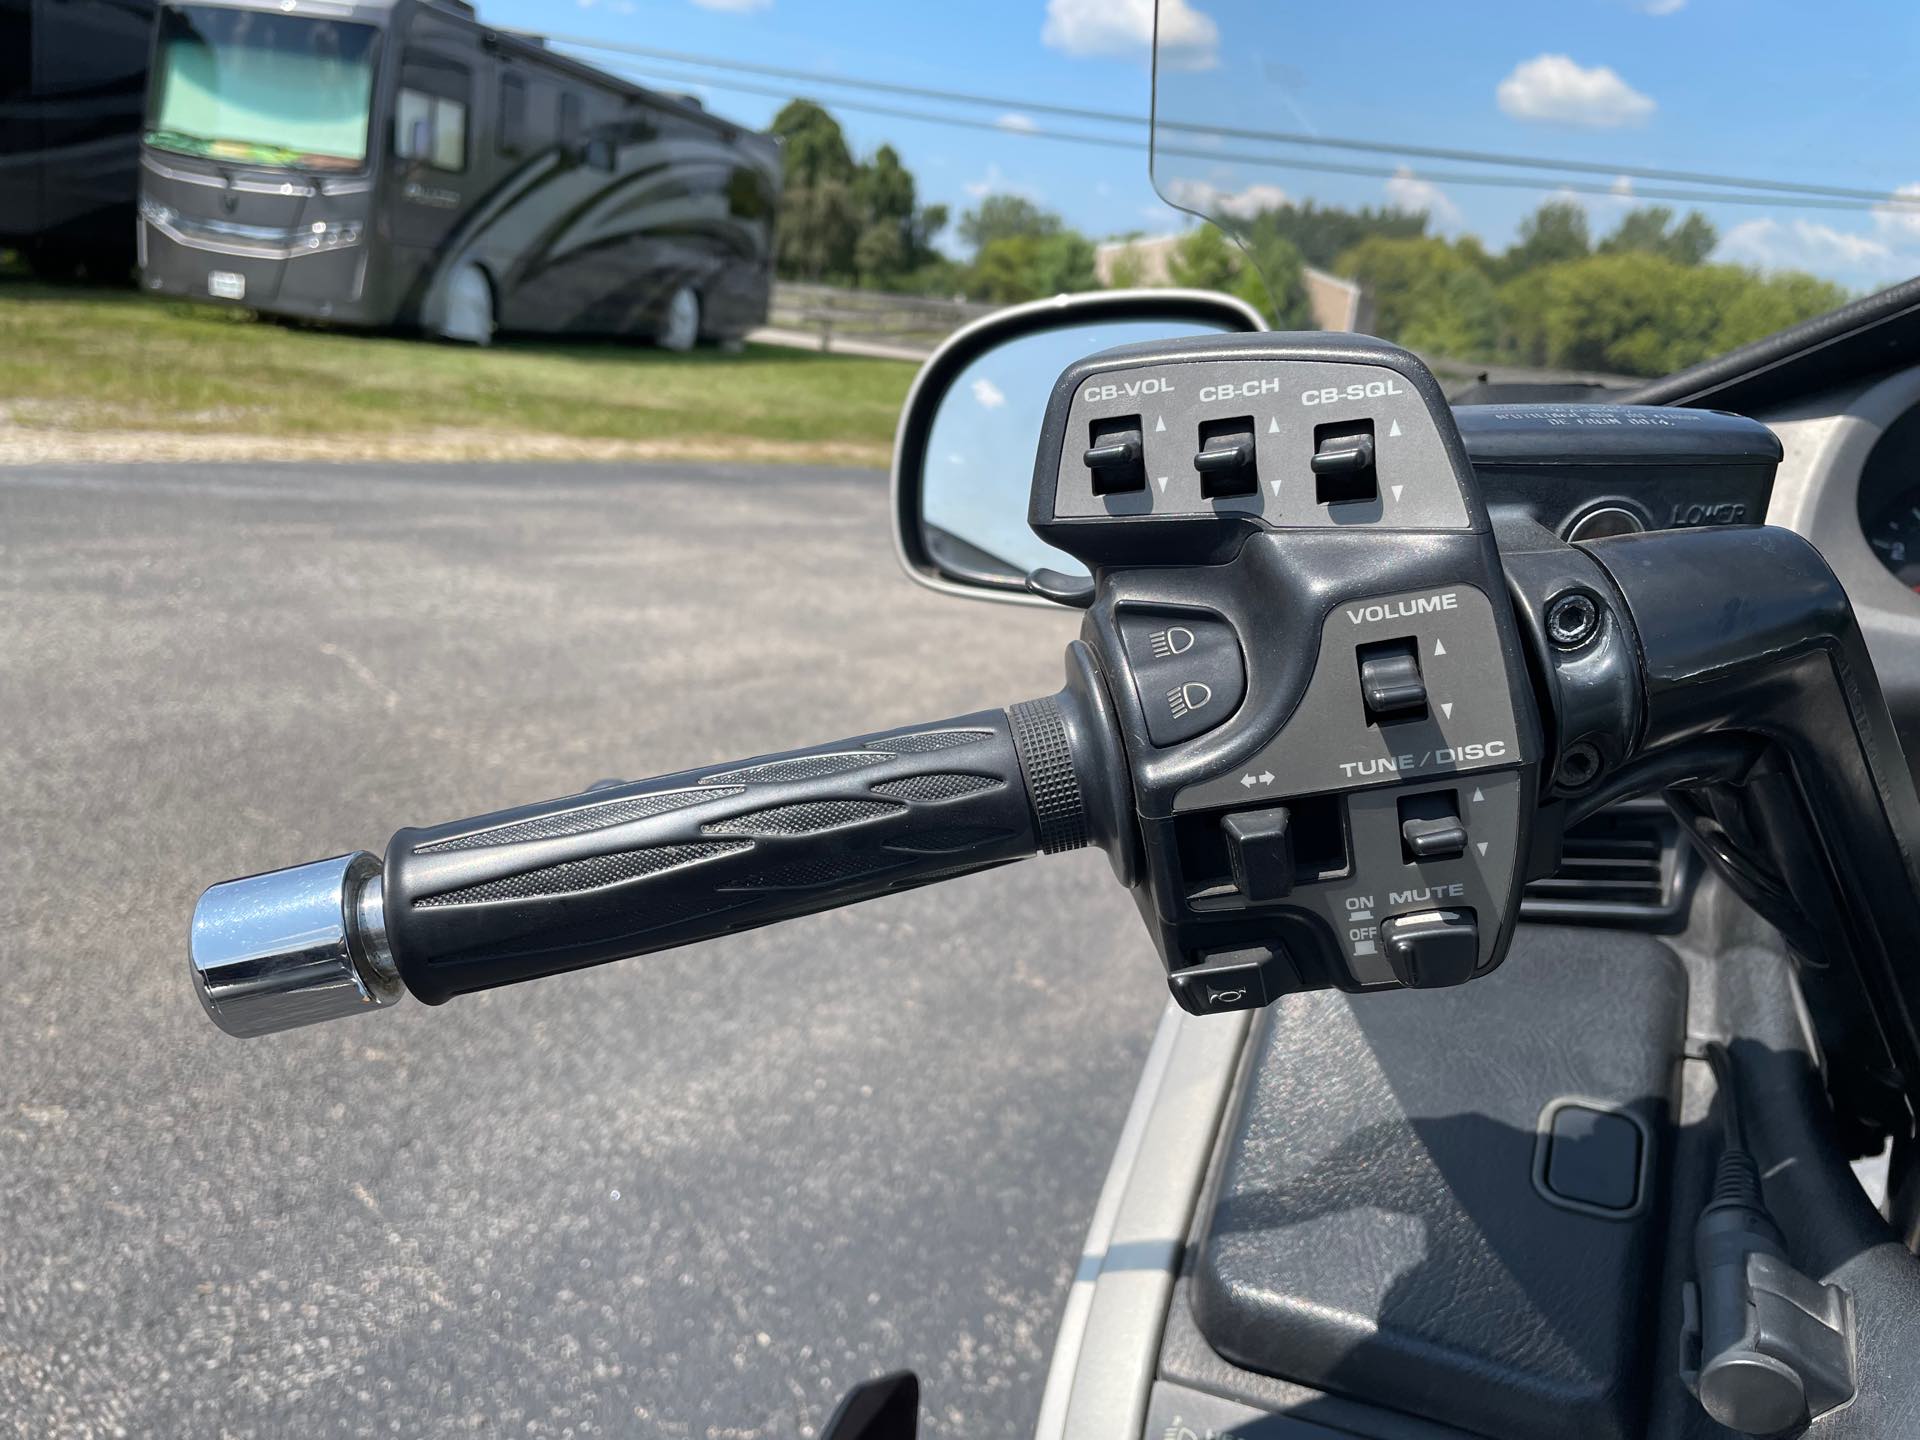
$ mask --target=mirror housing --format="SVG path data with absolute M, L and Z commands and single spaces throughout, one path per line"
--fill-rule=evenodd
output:
M 1125 341 L 1204 333 L 1246 333 L 1267 328 L 1258 311 L 1240 299 L 1219 292 L 1185 289 L 1134 289 L 1062 295 L 1006 308 L 967 325 L 948 337 L 923 365 L 906 399 L 894 445 L 891 481 L 896 556 L 913 580 L 941 592 L 1011 603 L 1042 605 L 1054 602 L 1027 586 L 1026 573 L 1049 563 L 1025 526 L 1034 448 L 1039 438 L 1039 419 L 1059 369 L 1083 356 Z M 929 463 L 938 417 L 976 363 L 1037 337 L 1051 335 L 1068 341 L 1058 362 L 1019 395 L 1018 405 L 1032 410 L 1033 422 L 1018 452 L 991 458 L 1006 469 L 978 480 L 998 524 L 1017 527 L 1035 548 L 1036 567 L 1011 563 L 960 535 L 928 523 Z M 996 386 L 980 402 L 1001 408 L 1009 398 Z M 942 457 L 959 464 L 962 456 Z

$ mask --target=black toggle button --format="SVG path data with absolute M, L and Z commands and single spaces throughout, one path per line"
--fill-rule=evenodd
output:
M 1371 501 L 1378 499 L 1378 484 L 1375 466 L 1375 440 L 1371 420 L 1315 427 L 1315 450 L 1309 466 L 1317 478 L 1317 503 L 1329 504 Z
M 1410 818 L 1402 821 L 1401 830 L 1404 849 L 1410 860 L 1420 862 L 1460 858 L 1465 852 L 1469 834 L 1457 816 L 1430 819 Z
M 1427 710 L 1427 698 L 1414 640 L 1399 640 L 1363 645 L 1357 651 L 1362 695 L 1368 721 L 1372 724 L 1423 717 Z
M 1200 475 L 1202 495 L 1207 498 L 1223 498 L 1257 494 L 1258 488 L 1254 426 L 1252 416 L 1202 423 L 1199 432 L 1201 447 L 1193 462 Z
M 1249 903 L 1260 903 L 1283 899 L 1291 892 L 1296 869 L 1289 810 L 1283 806 L 1230 814 L 1222 821 L 1234 883 Z
M 1203 954 L 1201 965 L 1169 974 L 1169 986 L 1175 999 L 1188 1014 L 1205 1015 L 1260 1008 L 1302 987 L 1284 947 L 1273 944 Z
M 1103 495 L 1145 491 L 1147 484 L 1144 462 L 1144 443 L 1141 417 L 1134 415 L 1093 422 L 1090 427 L 1090 445 L 1082 457 L 1091 474 L 1091 486 L 1094 494 Z
M 1471 978 L 1478 963 L 1478 931 L 1473 911 L 1437 910 L 1391 917 L 1379 925 L 1379 940 L 1384 956 L 1398 981 L 1412 988 L 1436 988 L 1461 984 Z

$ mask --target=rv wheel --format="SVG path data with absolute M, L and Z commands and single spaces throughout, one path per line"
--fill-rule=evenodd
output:
M 701 307 L 698 295 L 691 287 L 682 285 L 673 292 L 665 308 L 656 343 L 666 350 L 681 352 L 693 350 L 699 338 L 701 315 Z
M 446 338 L 482 346 L 490 344 L 495 326 L 493 296 L 490 281 L 479 265 L 470 263 L 460 267 L 448 284 L 445 324 L 442 333 Z

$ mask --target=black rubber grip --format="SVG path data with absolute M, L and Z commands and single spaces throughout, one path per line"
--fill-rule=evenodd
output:
M 680 945 L 834 907 L 1030 856 L 1086 842 L 1086 819 L 1055 700 L 1017 705 L 1018 723 L 1000 710 L 592 791 L 564 799 L 393 836 L 385 860 L 384 897 L 389 946 L 408 989 L 426 1002 Z

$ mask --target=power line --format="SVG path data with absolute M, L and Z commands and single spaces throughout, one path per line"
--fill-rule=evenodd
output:
M 1885 203 L 1820 199 L 1816 197 L 1641 187 L 1624 196 L 1613 186 L 1562 177 L 1422 171 L 1417 178 L 1435 183 L 1572 193 L 1628 199 L 1863 212 Z M 894 118 L 1012 136 L 1139 153 L 1147 149 L 1140 141 L 1119 137 L 1033 127 L 1009 127 L 999 122 L 933 113 L 836 97 L 833 102 L 839 108 Z M 1295 157 L 1260 155 L 1209 147 L 1160 146 L 1153 147 L 1155 156 L 1251 164 L 1362 178 L 1395 179 L 1409 174 L 1404 167 L 1368 166 Z M 724 90 L 790 99 L 789 89 L 744 81 L 671 73 L 623 62 L 619 69 L 655 84 L 681 85 L 700 84 Z
M 1702 185 L 1902 207 L 1920 205 L 1920 196 L 1903 196 L 1869 189 L 1633 165 L 1569 160 L 1215 125 L 1161 118 L 1160 129 L 1225 138 L 1481 165 L 1641 179 L 1684 185 Z M 923 99 L 1051 115 L 1064 118 L 1137 127 L 1148 126 L 1148 116 L 854 77 L 721 58 L 589 37 L 550 35 L 545 38 L 562 44 L 680 64 Z M 1313 168 L 1294 158 L 1263 157 L 1261 162 L 1283 167 Z M 834 103 L 857 109 L 852 101 L 838 100 Z

